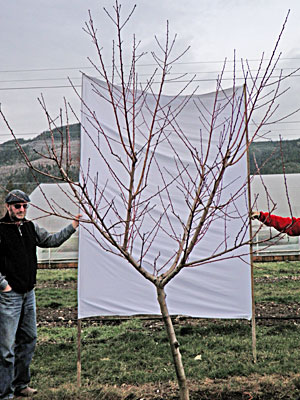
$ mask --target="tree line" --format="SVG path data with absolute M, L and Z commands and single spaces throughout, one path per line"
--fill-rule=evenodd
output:
M 289 174 L 296 173 L 300 173 L 300 139 L 295 140 L 273 141 L 254 142 L 250 146 L 249 156 L 250 160 L 250 174 L 253 175 L 259 173 L 263 175 L 274 174 L 280 174 L 285 173 Z

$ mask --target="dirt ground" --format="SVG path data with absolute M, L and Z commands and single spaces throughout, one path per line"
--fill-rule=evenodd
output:
M 265 325 L 269 326 L 276 323 L 280 323 L 291 322 L 291 320 L 298 321 L 300 322 L 300 303 L 290 304 L 277 304 L 270 302 L 271 303 L 256 304 L 256 321 L 258 325 Z M 57 309 L 45 308 L 38 308 L 37 313 L 38 326 L 72 326 L 77 325 L 77 310 L 74 308 L 61 308 Z M 175 325 L 182 325 L 187 324 L 192 325 L 196 323 L 203 323 L 206 321 L 200 319 L 181 317 L 175 319 Z M 84 320 L 85 324 L 109 323 L 113 323 L 114 319 L 112 318 L 107 318 L 95 317 Z M 145 320 L 145 324 L 146 326 L 148 320 L 150 325 L 156 324 L 160 325 L 161 323 L 160 318 L 152 317 L 140 317 Z
M 266 325 L 280 321 L 300 320 L 300 301 L 292 304 L 279 304 L 272 302 L 257 303 L 255 311 L 257 324 Z M 37 313 L 38 326 L 49 325 L 55 326 L 72 325 L 77 325 L 77 308 L 38 308 Z M 59 288 L 72 289 L 76 290 L 76 282 L 70 282 L 67 283 L 59 281 L 43 284 L 38 284 L 37 287 L 41 289 L 46 287 Z M 175 323 L 182 324 L 193 324 L 197 320 L 199 324 L 199 319 L 195 319 L 181 317 L 177 318 Z M 86 323 L 106 322 L 111 321 L 112 323 L 112 318 L 106 318 L 96 317 L 86 320 Z M 259 278 L 255 281 L 262 283 L 273 283 L 274 279 L 266 278 Z M 300 276 L 289 276 L 284 279 L 300 280 Z M 148 317 L 144 319 L 146 320 L 152 319 Z M 157 318 L 154 319 L 156 322 Z

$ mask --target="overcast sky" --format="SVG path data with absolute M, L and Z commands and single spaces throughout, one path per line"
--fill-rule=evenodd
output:
M 88 19 L 88 9 L 92 11 L 93 17 L 98 28 L 101 42 L 109 65 L 111 45 L 114 30 L 113 26 L 103 11 L 104 6 L 110 11 L 115 2 L 106 0 L 0 0 L 0 35 L 1 39 L 0 64 L 0 100 L 2 109 L 18 137 L 28 139 L 48 128 L 46 119 L 37 99 L 42 93 L 53 116 L 57 115 L 65 97 L 70 101 L 76 111 L 80 109 L 79 101 L 74 94 L 72 89 L 67 87 L 67 77 L 71 78 L 75 85 L 80 85 L 80 71 L 95 75 L 88 62 L 86 57 L 96 57 L 95 50 L 89 38 L 82 28 Z M 131 40 L 132 32 L 142 41 L 141 50 L 150 50 L 155 47 L 154 34 L 164 38 L 168 19 L 172 35 L 178 33 L 178 49 L 191 45 L 191 49 L 175 70 L 180 73 L 189 72 L 197 73 L 199 86 L 198 93 L 203 93 L 214 90 L 214 80 L 225 58 L 232 60 L 234 49 L 238 58 L 249 59 L 254 68 L 263 51 L 268 58 L 271 53 L 288 11 L 291 10 L 287 25 L 279 47 L 282 52 L 282 60 L 279 65 L 286 73 L 291 68 L 300 68 L 300 0 L 186 0 L 185 2 L 177 0 L 123 0 L 124 13 L 137 3 L 137 7 L 126 33 L 125 39 Z M 274 126 L 270 137 L 278 138 L 279 133 L 285 138 L 295 139 L 300 137 L 300 115 L 296 115 L 285 122 Z M 300 107 L 300 74 L 289 80 L 290 92 L 282 102 L 282 110 L 287 111 Z M 0 121 L 0 142 L 11 139 L 2 121 Z M 144 73 L 148 73 L 151 69 L 145 67 Z

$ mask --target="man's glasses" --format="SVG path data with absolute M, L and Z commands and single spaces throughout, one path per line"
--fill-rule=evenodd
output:
M 15 209 L 21 209 L 22 206 L 25 210 L 26 209 L 28 208 L 28 204 L 24 203 L 18 204 L 18 203 L 16 204 L 11 204 L 13 205 Z

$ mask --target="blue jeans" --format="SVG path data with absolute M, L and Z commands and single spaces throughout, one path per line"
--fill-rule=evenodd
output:
M 30 371 L 29 367 L 34 351 L 37 337 L 36 320 L 36 306 L 34 290 L 24 294 L 15 293 L 13 290 L 8 292 L 0 292 L 0 399 L 12 399 L 14 391 L 18 391 L 27 387 L 30 381 Z

